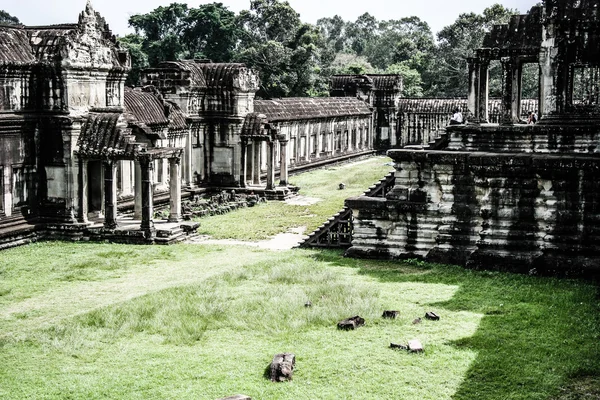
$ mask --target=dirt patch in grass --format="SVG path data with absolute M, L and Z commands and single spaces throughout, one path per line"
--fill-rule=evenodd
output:
M 550 399 L 553 400 L 595 400 L 600 399 L 600 377 L 585 376 L 574 379 L 570 384 L 565 387 L 561 388 L 559 395 Z

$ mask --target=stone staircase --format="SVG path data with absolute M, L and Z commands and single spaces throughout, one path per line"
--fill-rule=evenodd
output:
M 301 248 L 340 248 L 345 249 L 351 246 L 353 229 L 352 220 L 352 209 L 345 207 L 331 217 L 298 245 Z M 368 188 L 361 196 L 376 197 L 384 197 L 394 185 L 395 181 L 395 176 L 393 171 L 376 183 Z
M 6 217 L 5 212 L 0 212 L 0 250 L 33 242 L 37 240 L 37 233 L 38 227 L 34 219 L 29 221 L 18 211 L 9 217 Z
M 427 145 L 419 144 L 411 145 L 407 145 L 403 147 L 404 149 L 421 150 L 441 150 L 447 148 L 449 142 L 449 138 L 448 133 L 444 130 L 440 130 L 433 133 L 433 139 L 429 141 Z

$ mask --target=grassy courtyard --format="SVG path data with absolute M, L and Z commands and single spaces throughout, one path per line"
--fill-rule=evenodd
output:
M 41 243 L 0 252 L 0 399 L 215 399 L 242 392 L 256 399 L 592 399 L 600 397 L 600 299 L 597 286 L 589 282 L 480 271 L 417 262 L 392 262 L 345 259 L 339 252 L 306 250 L 270 251 L 244 246 L 184 244 L 167 247 L 77 243 Z M 328 200 L 306 206 L 264 205 L 202 220 L 202 230 L 218 237 L 257 239 L 269 236 L 271 222 L 278 224 L 278 232 L 293 227 L 319 225 L 324 217 L 342 207 L 338 199 L 357 194 L 389 170 L 385 159 L 377 158 L 361 164 L 343 166 L 293 177 L 304 195 Z M 297 363 L 293 381 L 275 384 L 264 378 L 265 369 L 275 353 L 293 352 Z M 389 342 L 404 343 L 417 337 L 426 347 L 422 355 L 389 349 Z M 358 314 L 366 319 L 366 325 L 354 331 L 338 331 L 337 321 Z M 436 311 L 442 319 L 412 324 L 427 311 Z M 400 310 L 397 320 L 382 320 L 382 310 Z M 274 207 L 284 208 L 290 217 L 277 223 Z M 225 235 L 221 227 L 236 222 L 236 235 Z M 345 191 L 335 190 L 341 181 L 348 185 Z M 308 299 L 314 306 L 303 307 Z

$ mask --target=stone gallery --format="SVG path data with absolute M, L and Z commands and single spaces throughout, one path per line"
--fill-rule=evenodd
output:
M 600 0 L 546 0 L 542 5 L 533 7 L 528 14 L 513 16 L 509 24 L 495 26 L 470 62 L 470 84 L 468 108 L 472 115 L 468 124 L 447 126 L 444 139 L 432 146 L 388 151 L 396 163 L 395 184 L 385 197 L 360 197 L 347 200 L 346 205 L 353 210 L 354 228 L 352 245 L 345 254 L 360 257 L 402 258 L 417 257 L 432 261 L 456 263 L 476 268 L 490 267 L 534 273 L 567 273 L 584 271 L 596 275 L 600 266 L 600 146 L 600 103 L 598 95 L 600 63 Z M 526 62 L 539 65 L 539 124 L 522 124 L 521 73 Z M 503 72 L 500 124 L 490 124 L 488 90 L 488 68 L 491 60 L 501 60 Z
M 399 76 L 361 77 L 361 93 L 357 95 L 355 78 L 345 79 L 346 97 L 254 100 L 259 84 L 257 74 L 241 64 L 220 64 L 202 60 L 185 60 L 165 62 L 142 73 L 142 88 L 127 88 L 124 84 L 131 62 L 128 52 L 121 49 L 105 21 L 88 3 L 77 23 L 34 27 L 15 25 L 0 26 L 0 194 L 0 247 L 24 242 L 37 236 L 78 237 L 91 225 L 102 227 L 104 234 L 114 233 L 118 226 L 117 211 L 131 205 L 134 219 L 140 221 L 135 236 L 151 243 L 154 239 L 153 202 L 159 195 L 170 200 L 169 222 L 181 220 L 181 196 L 228 190 L 260 194 L 268 198 L 285 198 L 288 194 L 288 169 L 301 168 L 373 153 L 374 134 L 373 119 L 379 104 L 385 104 L 386 110 L 395 107 L 401 88 Z M 386 90 L 377 90 L 381 81 Z

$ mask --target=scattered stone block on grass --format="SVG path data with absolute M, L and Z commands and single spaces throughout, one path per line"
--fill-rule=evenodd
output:
M 270 377 L 271 381 L 276 382 L 280 382 L 287 381 L 292 379 L 293 372 L 295 365 L 295 355 L 291 353 L 281 353 L 276 355 L 275 355 L 270 366 Z
M 305 303 L 305 307 L 312 307 L 312 302 L 308 301 Z
M 390 348 L 395 349 L 404 350 L 408 350 L 408 346 L 406 345 L 394 343 L 390 343 Z
M 434 312 L 426 312 L 425 317 L 426 319 L 431 320 L 438 320 L 440 319 L 439 315 L 438 315 Z
M 365 324 L 365 320 L 359 316 L 355 316 L 343 320 L 339 322 L 338 323 L 337 325 L 338 329 L 345 330 L 353 330 L 360 326 L 362 326 Z
M 393 310 L 387 310 L 383 312 L 382 317 L 384 318 L 391 319 L 395 319 L 400 313 L 399 311 Z
M 421 318 L 417 318 L 413 320 L 412 323 L 413 324 L 420 324 L 422 320 Z
M 419 340 L 418 339 L 414 339 L 408 342 L 408 350 L 411 352 L 422 352 L 424 351 L 423 346 Z

